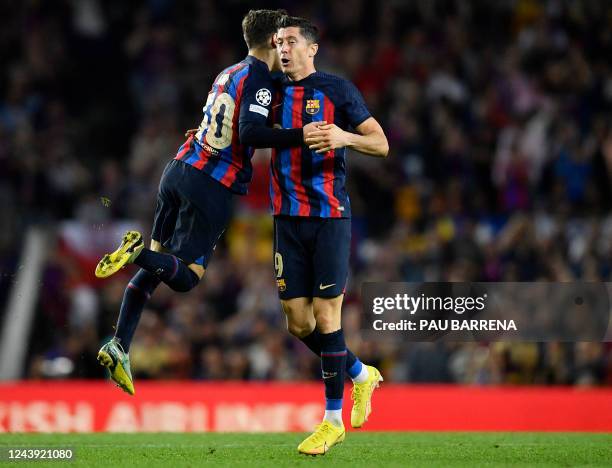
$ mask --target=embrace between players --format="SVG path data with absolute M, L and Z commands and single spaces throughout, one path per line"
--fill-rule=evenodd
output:
M 320 356 L 326 403 L 324 419 L 298 447 L 300 454 L 323 454 L 332 446 L 344 440 L 345 431 L 342 419 L 342 403 L 345 373 L 353 380 L 351 426 L 362 427 L 370 414 L 372 393 L 382 379 L 378 369 L 363 364 L 346 346 L 341 324 L 341 308 L 348 274 L 351 232 L 350 205 L 345 187 L 347 147 L 375 157 L 386 157 L 388 144 L 382 128 L 370 114 L 359 91 L 347 80 L 315 70 L 314 60 L 318 47 L 318 30 L 309 20 L 287 16 L 283 10 L 251 10 L 242 21 L 243 35 L 249 51 L 244 60 L 225 69 L 215 79 L 203 109 L 204 117 L 198 129 L 186 133 L 187 139 L 166 167 L 160 181 L 150 249 L 145 248 L 142 235 L 135 231 L 127 231 L 118 250 L 103 257 L 96 269 L 96 276 L 104 279 L 131 262 L 141 267 L 127 285 L 121 306 L 115 336 L 99 350 L 98 361 L 108 369 L 113 382 L 130 394 L 135 394 L 129 361 L 129 347 L 146 301 L 162 281 L 180 293 L 191 290 L 203 276 L 215 245 L 229 223 L 230 204 L 233 194 L 245 194 L 252 175 L 251 157 L 255 148 L 272 148 L 270 187 L 271 207 L 274 218 L 274 264 L 279 295 L 289 331 Z M 279 84 L 270 75 L 276 70 L 284 74 Z

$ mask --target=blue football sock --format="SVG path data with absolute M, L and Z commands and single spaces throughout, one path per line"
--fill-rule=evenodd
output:
M 353 379 L 360 374 L 363 365 L 355 355 L 347 348 L 346 367 L 345 369 L 350 378 Z M 320 336 L 321 334 L 316 328 L 308 335 L 299 339 L 314 353 L 319 357 L 321 352 Z
M 175 291 L 180 292 L 186 292 L 191 290 L 199 283 L 199 276 L 174 255 L 156 252 L 146 248 L 144 248 L 133 262 L 153 274 Z
M 359 376 L 362 371 L 363 367 L 363 365 L 359 359 L 356 356 L 352 355 L 354 359 L 353 363 L 349 366 L 348 359 L 348 354 L 347 356 L 347 367 L 346 371 L 350 378 L 354 379 L 358 376 Z M 348 349 L 347 352 L 349 352 Z
M 326 417 L 329 411 L 335 411 L 337 415 L 339 409 L 341 411 L 344 388 L 344 375 L 345 371 L 347 354 L 343 331 L 341 329 L 334 332 L 325 334 L 320 333 L 322 374 L 325 386 L 326 408 Z M 338 421 L 332 421 L 337 425 Z
M 130 345 L 142 312 L 145 304 L 161 281 L 154 275 L 145 270 L 140 269 L 127 285 L 121 305 L 116 330 L 115 337 L 118 338 L 125 352 L 129 352 Z

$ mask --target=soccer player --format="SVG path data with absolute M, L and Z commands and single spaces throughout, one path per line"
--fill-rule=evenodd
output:
M 96 277 L 104 278 L 114 274 L 127 264 L 134 263 L 141 267 L 127 285 L 120 310 L 115 336 L 99 350 L 98 361 L 109 370 L 111 378 L 118 386 L 131 395 L 135 393 L 130 367 L 129 348 L 145 303 L 161 281 L 176 291 L 185 292 L 194 288 L 202 277 L 218 240 L 228 225 L 232 194 L 245 194 L 252 175 L 251 157 L 255 148 L 276 146 L 281 147 L 300 146 L 307 132 L 315 128 L 314 124 L 307 128 L 275 129 L 266 126 L 272 101 L 273 83 L 270 70 L 281 69 L 274 41 L 277 22 L 285 10 L 251 10 L 242 21 L 243 36 L 248 48 L 248 55 L 244 60 L 223 70 L 214 81 L 203 109 L 204 117 L 196 133 L 188 133 L 187 139 L 166 167 L 160 181 L 150 249 L 145 248 L 142 234 L 128 230 L 117 250 L 104 256 L 96 267 Z
M 348 272 L 351 231 L 350 205 L 345 186 L 346 147 L 375 157 L 387 157 L 388 144 L 382 128 L 370 114 L 360 93 L 352 83 L 339 77 L 316 71 L 313 61 L 318 49 L 318 30 L 312 23 L 304 19 L 286 16 L 281 19 L 277 36 L 277 48 L 285 77 L 282 83 L 282 105 L 274 111 L 274 121 L 283 128 L 298 127 L 321 120 L 318 130 L 305 137 L 305 145 L 297 148 L 273 149 L 271 165 L 271 203 L 274 216 L 274 262 L 279 294 L 290 332 L 299 338 L 314 352 L 321 357 L 322 375 L 325 386 L 326 408 L 324 418 L 313 433 L 298 446 L 298 452 L 306 454 L 322 454 L 345 438 L 342 411 L 345 370 L 353 380 L 351 425 L 357 428 L 362 426 L 370 414 L 372 393 L 382 379 L 380 372 L 375 367 L 363 365 L 346 347 L 341 324 L 341 309 Z

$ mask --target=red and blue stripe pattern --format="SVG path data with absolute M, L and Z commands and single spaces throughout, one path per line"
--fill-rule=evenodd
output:
M 243 61 L 221 72 L 212 87 L 211 92 L 214 96 L 212 102 L 223 93 L 230 94 L 235 104 L 231 122 L 232 132 L 231 144 L 224 149 L 215 149 L 207 140 L 207 134 L 208 128 L 204 129 L 199 140 L 192 136 L 181 146 L 175 158 L 184 162 L 208 174 L 237 194 L 245 194 L 252 175 L 252 168 L 250 160 L 254 150 L 241 144 L 239 140 L 239 126 L 240 104 L 245 83 L 249 75 L 250 69 L 249 63 Z M 213 106 L 209 105 L 204 114 L 210 123 L 212 118 L 219 118 L 219 116 L 211 116 Z
M 345 178 L 345 149 L 334 150 L 323 154 L 318 154 L 304 146 L 272 151 L 270 194 L 273 215 L 283 215 L 307 217 L 337 218 L 350 216 L 348 197 L 344 188 Z M 283 91 L 282 106 L 275 119 L 284 128 L 299 128 L 313 121 L 321 121 L 334 122 L 336 117 L 336 108 L 331 99 L 318 89 L 295 86 L 286 86 Z M 318 107 L 310 107 L 308 113 L 306 108 L 308 101 L 317 103 Z

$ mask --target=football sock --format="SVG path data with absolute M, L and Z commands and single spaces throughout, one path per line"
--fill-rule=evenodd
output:
M 325 413 L 324 419 L 329 421 L 336 426 L 343 426 L 342 419 L 342 403 L 344 387 L 344 376 L 347 354 L 343 331 L 341 329 L 334 332 L 325 334 L 320 333 L 322 375 L 324 381 L 326 402 Z
M 355 383 L 361 384 L 367 382 L 369 375 L 368 367 L 364 365 L 357 359 L 354 366 L 349 370 L 347 370 L 353 381 Z
M 174 255 L 156 252 L 146 248 L 144 248 L 133 262 L 153 274 L 175 291 L 180 292 L 186 292 L 191 290 L 199 283 L 199 276 Z
M 342 410 L 341 408 L 337 410 L 330 410 L 326 409 L 325 412 L 324 416 L 324 420 L 330 421 L 334 426 L 339 427 L 343 427 L 342 414 Z
M 117 323 L 115 337 L 119 339 L 121 345 L 126 353 L 129 352 L 130 345 L 135 331 L 145 304 L 155 289 L 161 283 L 160 279 L 146 270 L 140 269 L 130 281 L 126 287 L 120 309 L 119 317 Z
M 357 383 L 364 383 L 368 377 L 368 373 L 367 369 L 355 355 L 347 348 L 346 369 L 345 367 L 347 373 L 352 380 Z M 314 353 L 319 357 L 321 352 L 320 337 L 320 333 L 316 328 L 308 335 L 299 339 Z M 365 378 L 362 376 L 365 372 Z

